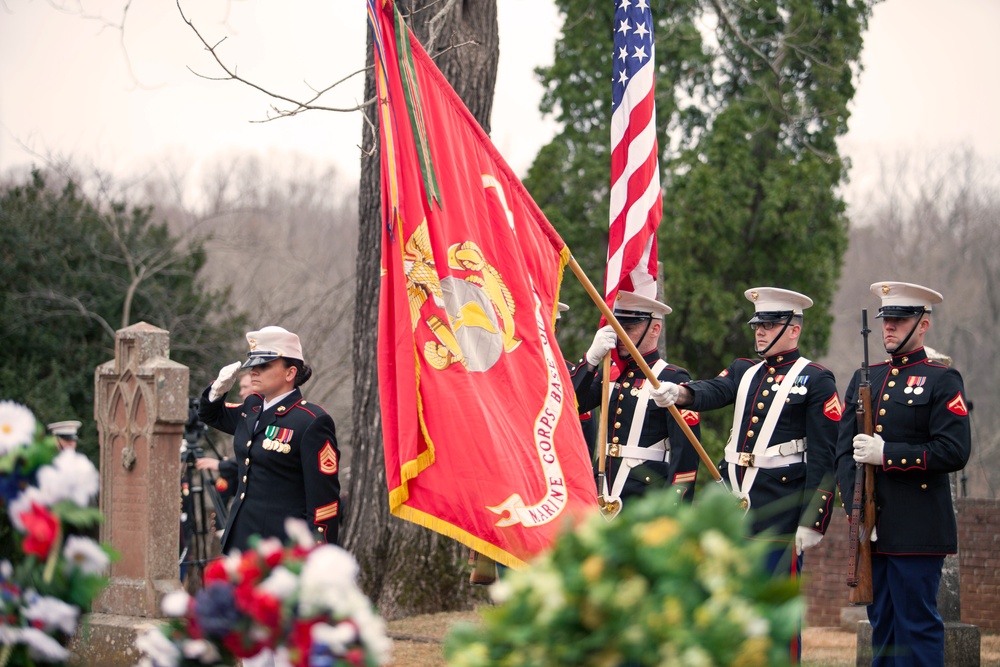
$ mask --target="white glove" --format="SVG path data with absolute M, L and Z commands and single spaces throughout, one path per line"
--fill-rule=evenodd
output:
M 586 361 L 592 366 L 598 366 L 606 354 L 617 345 L 617 335 L 611 325 L 606 325 L 597 331 L 593 341 L 585 356 Z
M 884 442 L 881 436 L 877 435 L 872 436 L 864 434 L 858 434 L 853 439 L 853 457 L 856 462 L 877 465 L 882 465 Z
M 871 542 L 876 542 L 878 538 L 877 533 L 877 527 L 873 526 L 870 539 Z
M 823 538 L 824 535 L 808 527 L 799 526 L 796 531 L 795 540 L 795 545 L 796 555 L 800 555 L 806 550 L 816 546 Z
M 237 361 L 222 368 L 219 372 L 218 376 L 211 386 L 208 398 L 211 403 L 225 396 L 234 384 L 238 373 L 242 365 L 242 362 Z
M 680 389 L 677 384 L 670 382 L 661 382 L 658 388 L 650 389 L 649 393 L 656 405 L 662 408 L 669 408 L 675 404 L 679 396 Z

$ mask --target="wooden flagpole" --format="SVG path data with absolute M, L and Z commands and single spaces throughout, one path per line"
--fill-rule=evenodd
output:
M 619 338 L 624 344 L 642 372 L 651 383 L 654 388 L 658 388 L 660 383 L 633 343 L 601 296 L 572 255 L 570 255 L 569 265 L 574 274 L 581 283 L 608 322 L 612 326 Z M 713 477 L 716 482 L 723 483 L 722 477 L 715 465 L 689 426 L 684 420 L 676 406 L 670 405 L 669 411 Z M 606 421 L 602 413 L 602 423 Z

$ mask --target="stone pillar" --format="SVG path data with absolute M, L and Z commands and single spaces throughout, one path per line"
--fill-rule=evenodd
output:
M 133 665 L 138 659 L 133 646 L 135 635 L 160 616 L 160 605 L 163 595 L 179 587 L 180 475 L 180 448 L 188 412 L 189 369 L 169 359 L 169 332 L 145 323 L 139 323 L 116 332 L 115 358 L 97 367 L 95 374 L 95 416 L 100 444 L 100 507 L 105 518 L 100 537 L 121 554 L 111 566 L 109 585 L 94 604 L 90 636 L 79 638 L 73 650 L 79 665 Z

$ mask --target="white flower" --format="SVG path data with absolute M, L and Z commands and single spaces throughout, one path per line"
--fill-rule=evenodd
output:
M 110 562 L 108 555 L 96 542 L 89 538 L 71 535 L 67 538 L 63 552 L 68 569 L 75 568 L 88 575 L 103 575 Z
M 136 648 L 147 656 L 155 667 L 177 667 L 181 658 L 179 648 L 166 637 L 157 629 L 151 629 L 136 638 L 135 643 Z
M 36 426 L 35 418 L 31 411 L 23 405 L 4 399 L 0 404 L 0 457 L 17 448 L 25 446 L 31 443 L 34 437 Z
M 316 544 L 316 540 L 308 526 L 304 520 L 293 518 L 286 518 L 284 527 L 288 537 L 300 547 L 304 549 L 312 548 Z
M 79 612 L 78 608 L 59 599 L 47 596 L 36 596 L 23 611 L 25 617 L 34 622 L 36 626 L 40 624 L 47 633 L 57 629 L 68 635 L 75 634 Z
M 9 580 L 13 575 L 13 567 L 9 560 L 0 561 L 0 578 L 5 580 Z
M 36 487 L 30 486 L 25 489 L 12 501 L 8 504 L 8 515 L 13 526 L 20 532 L 25 532 L 25 528 L 20 516 L 23 513 L 31 511 L 33 502 L 43 506 L 47 506 L 41 492 Z
M 269 537 L 261 540 L 257 546 L 257 551 L 264 560 L 266 560 L 272 555 L 282 551 L 283 545 L 280 539 L 273 537 Z
M 33 627 L 27 627 L 21 630 L 19 641 L 27 645 L 32 658 L 40 661 L 62 663 L 70 657 L 69 651 L 53 638 L 41 630 Z
M 298 587 L 298 580 L 297 576 L 283 566 L 278 565 L 270 574 L 267 579 L 260 584 L 258 588 L 282 601 L 285 601 L 295 594 Z
M 46 505 L 51 506 L 65 498 L 84 508 L 99 491 L 99 472 L 86 456 L 71 449 L 66 449 L 61 452 L 50 465 L 41 467 L 37 473 L 39 489 L 47 500 Z
M 324 610 L 341 609 L 349 605 L 350 593 L 358 590 L 355 582 L 358 571 L 358 565 L 352 556 L 342 548 L 332 545 L 323 545 L 313 550 L 308 556 L 302 568 L 300 586 L 300 606 L 303 614 L 307 616 Z
M 168 592 L 161 601 L 161 610 L 166 617 L 181 618 L 187 614 L 190 604 L 191 596 L 183 589 Z
M 213 665 L 217 663 L 221 660 L 221 656 L 218 650 L 212 643 L 202 639 L 193 640 L 192 638 L 183 642 L 182 652 L 185 658 L 191 660 L 197 660 L 203 664 Z
M 358 630 L 352 623 L 342 622 L 334 626 L 324 623 L 319 623 L 313 626 L 311 630 L 312 641 L 326 646 L 334 655 L 339 656 L 345 654 L 349 647 L 358 641 Z

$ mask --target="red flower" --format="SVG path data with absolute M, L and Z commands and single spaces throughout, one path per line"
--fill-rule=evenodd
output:
M 305 621 L 296 619 L 291 630 L 289 638 L 289 652 L 292 663 L 297 667 L 308 667 L 308 662 L 312 646 L 311 630 L 314 625 L 320 621 L 320 619 Z
M 239 576 L 238 580 L 240 584 L 248 584 L 253 585 L 260 581 L 262 572 L 261 561 L 260 555 L 255 551 L 248 551 L 243 553 L 237 569 Z
M 24 525 L 27 534 L 21 546 L 25 554 L 34 555 L 42 560 L 46 559 L 59 531 L 59 523 L 57 518 L 44 507 L 33 502 L 31 511 L 21 513 L 20 518 Z
M 209 562 L 204 571 L 203 580 L 205 585 L 215 582 L 225 583 L 229 580 L 222 558 Z

